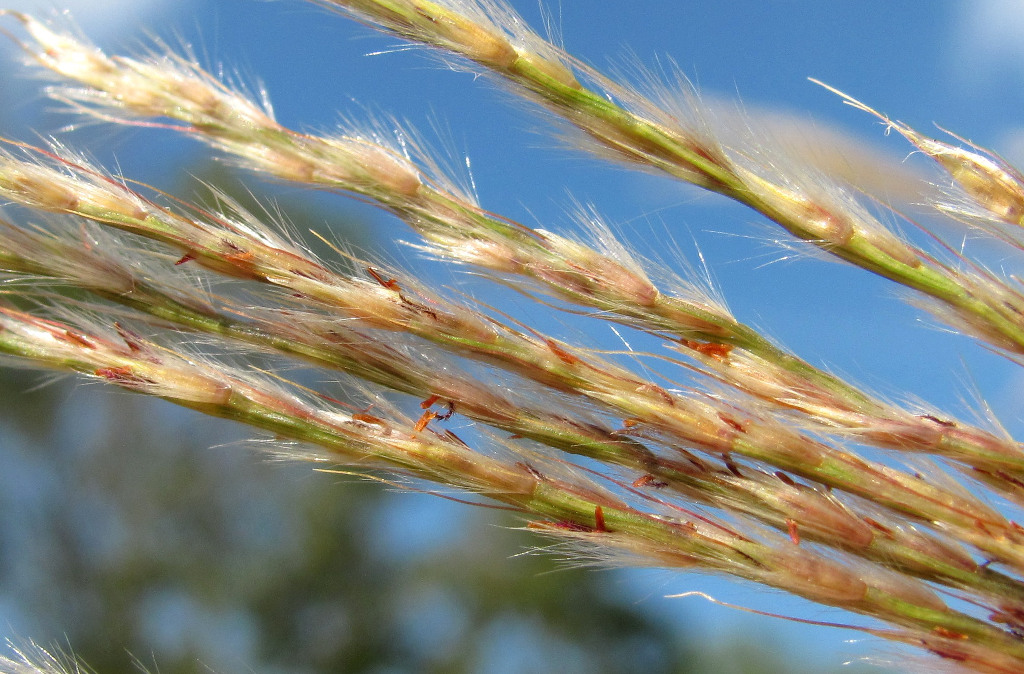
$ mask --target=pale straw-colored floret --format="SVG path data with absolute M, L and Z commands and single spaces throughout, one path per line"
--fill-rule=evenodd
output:
M 974 207 L 970 209 L 952 202 L 934 204 L 945 212 L 977 218 L 982 214 L 1011 225 L 1024 225 L 1024 178 L 1018 170 L 1000 158 L 952 134 L 953 138 L 970 146 L 971 150 L 934 139 L 918 132 L 906 124 L 891 118 L 846 94 L 816 80 L 812 80 L 841 97 L 848 104 L 880 119 L 886 125 L 886 131 L 895 130 L 944 169 L 960 189 L 960 194 Z
M 232 96 L 228 90 L 184 59 L 166 56 L 149 61 L 107 56 L 99 49 L 64 34 L 55 32 L 29 15 L 18 12 L 4 11 L 22 23 L 41 49 L 26 49 L 38 62 L 55 72 L 89 86 L 92 90 L 79 90 L 73 93 L 76 97 L 135 114 L 177 116 L 197 125 L 216 123 L 223 118 L 232 118 L 236 123 L 254 128 L 273 129 L 277 126 L 268 112 L 242 98 Z
M 169 117 L 189 125 L 185 128 L 201 135 L 225 151 L 239 155 L 257 169 L 287 180 L 325 183 L 386 200 L 397 201 L 415 197 L 422 181 L 419 173 L 401 152 L 381 145 L 378 134 L 369 137 L 356 131 L 329 137 L 314 137 L 287 131 L 274 120 L 267 105 L 257 105 L 201 69 L 195 62 L 172 55 L 157 56 L 145 61 L 123 57 L 111 57 L 67 35 L 55 33 L 28 15 L 14 14 L 25 25 L 41 49 L 29 52 L 45 67 L 90 88 L 62 88 L 53 94 L 77 108 L 101 115 L 116 115 Z M 81 67 L 85 53 L 96 66 Z
M 441 2 L 425 0 L 400 0 L 383 3 L 370 0 L 357 0 L 341 3 L 330 0 L 317 0 L 319 4 L 351 14 L 356 17 L 384 27 L 408 38 L 443 47 L 487 68 L 505 72 L 529 69 L 563 86 L 579 87 L 563 52 L 555 48 L 534 33 L 522 19 L 506 4 L 487 0 L 452 0 Z
M 186 363 L 177 363 L 166 358 L 159 349 L 152 349 L 144 354 L 120 352 L 110 347 L 118 337 L 89 334 L 56 322 L 34 318 L 29 315 L 0 307 L 0 328 L 6 340 L 21 345 L 30 350 L 38 357 L 82 371 L 86 371 L 128 389 L 196 405 L 224 405 L 230 399 L 231 389 L 220 380 L 197 373 Z

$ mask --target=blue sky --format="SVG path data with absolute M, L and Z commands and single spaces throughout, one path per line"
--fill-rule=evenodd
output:
M 430 135 L 436 126 L 454 155 L 471 157 L 475 183 L 485 208 L 555 231 L 571 226 L 565 212 L 571 198 L 590 203 L 642 251 L 659 255 L 666 232 L 691 259 L 699 247 L 731 308 L 741 320 L 758 325 L 803 356 L 836 369 L 891 397 L 919 398 L 959 414 L 968 384 L 978 383 L 1008 426 L 1020 429 L 1022 382 L 1010 365 L 960 337 L 944 334 L 918 311 L 907 307 L 892 285 L 853 269 L 815 259 L 782 260 L 787 253 L 765 242 L 774 232 L 751 212 L 661 178 L 634 173 L 558 149 L 547 120 L 482 78 L 445 68 L 420 50 L 402 50 L 398 42 L 298 0 L 79 1 L 72 3 L 7 0 L 7 6 L 45 13 L 53 4 L 70 5 L 84 32 L 108 49 L 132 49 L 154 34 L 173 44 L 190 42 L 206 65 L 221 64 L 248 82 L 263 81 L 282 124 L 305 129 L 329 129 L 341 117 L 392 114 Z M 594 0 L 564 0 L 546 7 L 568 50 L 602 70 L 634 57 L 645 64 L 670 57 L 709 97 L 743 100 L 744 106 L 810 114 L 825 126 L 837 125 L 901 161 L 911 153 L 898 137 L 885 137 L 879 124 L 805 79 L 814 76 L 930 134 L 933 122 L 1013 159 L 1024 160 L 1024 38 L 1024 5 L 1014 0 L 937 1 L 925 3 L 732 0 L 599 2 Z M 158 184 L 171 182 L 170 160 L 197 156 L 201 150 L 133 131 L 102 133 L 102 143 L 88 145 L 106 163 L 116 160 L 125 174 Z M 622 586 L 639 597 L 706 587 L 723 600 L 786 612 L 793 606 L 774 595 L 700 579 L 660 576 L 652 587 L 632 578 Z M 60 116 L 38 117 L 37 84 L 19 81 L 0 102 L 19 115 L 3 134 L 31 140 L 30 127 L 47 134 L 62 124 Z M 709 636 L 766 622 L 692 600 L 654 608 L 700 615 Z M 851 634 L 821 629 L 812 648 L 831 665 L 872 649 L 843 643 Z M 382 242 L 407 235 L 399 223 L 371 214 Z M 534 27 L 542 23 L 534 0 L 512 3 Z M 834 619 L 836 614 L 803 607 L 800 616 Z M 799 628 L 771 623 L 792 641 Z M 407 263 L 432 273 L 423 262 L 410 259 Z M 67 139 L 89 141 L 90 135 L 75 133 Z

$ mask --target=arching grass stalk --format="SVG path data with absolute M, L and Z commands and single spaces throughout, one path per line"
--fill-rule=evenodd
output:
M 176 128 L 227 152 L 245 166 L 291 182 L 347 192 L 368 199 L 402 218 L 425 239 L 430 251 L 453 261 L 469 263 L 501 277 L 528 278 L 559 298 L 597 310 L 604 316 L 674 340 L 683 354 L 698 360 L 714 377 L 780 407 L 799 411 L 833 428 L 850 428 L 857 440 L 892 449 L 934 453 L 965 462 L 996 487 L 1016 499 L 1018 480 L 1024 479 L 1024 453 L 1016 443 L 958 422 L 906 411 L 882 401 L 780 349 L 754 329 L 740 323 L 696 285 L 678 281 L 687 290 L 681 295 L 660 291 L 605 227 L 599 227 L 610 251 L 606 253 L 546 231 L 533 230 L 485 211 L 425 154 L 409 155 L 410 137 L 403 134 L 405 152 L 374 131 L 327 137 L 295 132 L 278 124 L 261 106 L 229 88 L 193 63 L 168 55 L 152 61 L 109 56 L 69 36 L 53 32 L 30 17 L 17 14 L 43 49 L 31 53 L 45 66 L 88 87 L 83 89 L 58 88 L 53 94 L 90 114 L 120 121 L 124 115 L 166 117 L 186 124 Z
M 1020 291 L 994 278 L 981 278 L 969 271 L 940 263 L 889 231 L 854 200 L 844 187 L 823 176 L 795 180 L 792 175 L 776 175 L 771 160 L 759 158 L 759 149 L 723 147 L 700 121 L 699 108 L 690 112 L 695 121 L 683 119 L 639 93 L 582 64 L 529 29 L 509 7 L 498 0 L 312 0 L 318 4 L 340 10 L 385 31 L 465 57 L 511 86 L 513 91 L 539 102 L 584 132 L 600 153 L 648 170 L 661 172 L 743 203 L 785 228 L 789 233 L 855 265 L 913 289 L 951 308 L 957 317 L 970 322 L 972 331 L 996 346 L 1018 354 L 1024 353 L 1024 326 L 1020 318 L 1024 304 Z
M 624 418 L 635 430 L 622 430 L 623 436 L 642 431 L 672 446 L 683 445 L 716 455 L 733 453 L 867 499 L 892 510 L 939 526 L 944 532 L 1016 568 L 1024 569 L 1024 534 L 994 510 L 966 494 L 953 494 L 913 475 L 827 445 L 753 408 L 739 409 L 730 404 L 707 397 L 672 393 L 614 364 L 581 354 L 539 333 L 529 335 L 513 330 L 467 306 L 453 304 L 406 279 L 400 282 L 369 269 L 369 279 L 336 273 L 258 222 L 221 215 L 208 220 L 189 217 L 160 206 L 91 168 L 64 159 L 61 172 L 44 164 L 20 162 L 10 157 L 0 164 L 0 194 L 13 201 L 44 210 L 78 215 L 111 227 L 170 245 L 182 256 L 177 264 L 195 263 L 221 275 L 284 289 L 310 306 L 361 322 L 365 327 L 415 335 L 457 355 L 489 363 L 558 392 L 579 395 Z M 607 459 L 630 449 L 620 444 Z
M 393 390 L 424 398 L 422 408 L 448 405 L 446 415 L 426 411 L 420 422 L 426 427 L 431 420 L 458 413 L 506 432 L 535 440 L 571 454 L 584 455 L 634 470 L 640 484 L 651 484 L 688 501 L 743 513 L 785 532 L 795 530 L 805 540 L 821 543 L 916 577 L 976 593 L 1001 606 L 1024 608 L 1024 585 L 1010 577 L 975 563 L 967 552 L 944 538 L 902 527 L 874 512 L 872 517 L 817 490 L 804 488 L 775 474 L 748 466 L 741 472 L 718 461 L 697 458 L 673 459 L 590 422 L 577 421 L 566 412 L 557 415 L 521 400 L 513 401 L 450 364 L 439 363 L 437 353 L 425 357 L 383 342 L 373 332 L 357 330 L 310 311 L 287 309 L 257 313 L 237 306 L 227 298 L 204 298 L 199 287 L 188 289 L 178 280 L 172 286 L 159 283 L 160 271 L 145 274 L 138 259 L 130 266 L 105 252 L 123 248 L 114 238 L 73 226 L 54 232 L 26 231 L 9 224 L 0 228 L 0 269 L 23 281 L 22 296 L 34 296 L 27 282 L 49 279 L 82 289 L 176 327 L 243 343 L 274 353 L 301 358 L 314 365 L 339 370 Z M 50 296 L 40 289 L 41 301 Z M 122 327 L 118 333 L 131 337 Z
M 549 534 L 565 534 L 589 546 L 617 548 L 656 566 L 702 569 L 723 572 L 783 589 L 822 603 L 877 617 L 901 626 L 896 638 L 916 640 L 941 653 L 950 646 L 932 645 L 936 631 L 950 636 L 949 641 L 969 639 L 979 671 L 1008 672 L 1024 664 L 1024 645 L 992 625 L 949 609 L 936 595 L 912 580 L 845 566 L 802 546 L 770 546 L 740 533 L 724 523 L 680 512 L 672 516 L 643 511 L 595 485 L 544 472 L 526 461 L 514 460 L 518 449 L 509 446 L 512 458 L 506 460 L 474 451 L 449 433 L 410 431 L 412 420 L 387 419 L 311 405 L 268 383 L 176 354 L 173 348 L 122 335 L 108 336 L 54 320 L 43 320 L 19 311 L 0 308 L 0 350 L 40 365 L 79 372 L 131 391 L 154 395 L 207 414 L 232 419 L 321 449 L 307 456 L 313 460 L 351 463 L 363 470 L 379 467 L 481 494 L 538 519 Z

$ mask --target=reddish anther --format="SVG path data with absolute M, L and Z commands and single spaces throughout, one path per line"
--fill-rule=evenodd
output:
M 141 336 L 125 328 L 119 322 L 115 322 L 114 326 L 119 335 L 132 352 L 138 352 L 142 350 L 141 344 L 143 340 Z
M 735 430 L 742 433 L 746 431 L 744 427 L 740 422 L 727 415 L 722 413 L 718 413 L 718 416 L 722 421 Z
M 195 255 L 191 253 L 187 253 L 173 263 L 175 266 L 179 266 L 188 262 L 196 259 Z
M 387 422 L 379 417 L 363 413 L 357 413 L 352 415 L 353 420 L 380 426 L 386 428 L 387 426 Z
M 786 521 L 789 538 L 794 545 L 800 545 L 800 537 L 797 522 L 791 518 L 787 518 Z
M 579 358 L 563 349 L 552 339 L 546 339 L 545 342 L 549 349 L 561 360 L 565 363 L 571 365 L 575 364 L 579 362 Z
M 793 487 L 798 487 L 797 483 L 790 477 L 785 473 L 781 471 L 775 471 L 774 474 L 778 479 L 787 485 Z
M 233 254 L 229 254 L 226 259 L 234 263 L 248 263 L 255 259 L 255 254 L 251 251 L 244 251 Z
M 538 470 L 529 464 L 521 461 L 517 461 L 515 465 L 521 468 L 527 472 L 533 477 L 539 481 L 543 481 L 544 477 L 542 473 Z
M 128 367 L 121 366 L 115 367 L 99 368 L 93 371 L 95 375 L 117 384 L 127 385 L 137 382 L 138 378 L 135 374 L 132 369 Z
M 366 270 L 380 285 L 393 291 L 400 292 L 401 289 L 397 281 L 393 278 L 385 280 L 383 276 L 372 267 L 367 267 Z
M 932 628 L 932 632 L 944 638 L 956 640 L 968 640 L 968 635 L 950 630 L 941 626 L 936 626 Z
M 77 333 L 71 330 L 65 330 L 60 334 L 55 335 L 60 339 L 80 346 L 92 349 L 96 346 L 88 339 L 84 336 Z
M 920 416 L 919 418 L 930 421 L 938 425 L 949 428 L 955 428 L 957 424 L 951 421 L 944 420 L 929 414 L 925 414 Z
M 880 531 L 889 535 L 893 535 L 893 531 L 891 528 L 884 525 L 869 517 L 862 517 L 863 521 L 870 526 Z
M 413 430 L 417 433 L 423 431 L 432 420 L 438 417 L 438 414 L 428 410 L 423 412 L 423 413 L 414 426 Z
M 669 486 L 667 482 L 658 479 L 654 476 L 650 474 L 644 474 L 632 483 L 633 488 L 651 487 L 656 489 L 660 489 Z
M 732 345 L 712 342 L 701 342 L 699 341 L 682 338 L 679 340 L 682 345 L 703 355 L 719 360 L 725 360 L 733 349 Z

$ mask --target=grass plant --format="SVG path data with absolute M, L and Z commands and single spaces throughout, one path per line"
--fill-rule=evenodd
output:
M 376 206 L 406 223 L 424 254 L 522 292 L 541 311 L 578 315 L 587 325 L 607 322 L 651 337 L 663 351 L 630 360 L 545 333 L 477 300 L 429 286 L 401 270 L 342 249 L 337 260 L 321 259 L 296 235 L 220 195 L 217 209 L 182 202 L 101 167 L 57 141 L 45 147 L 7 140 L 0 155 L 0 198 L 17 212 L 0 223 L 0 267 L 11 283 L 0 307 L 0 351 L 29 366 L 66 371 L 260 429 L 280 440 L 279 452 L 320 467 L 464 492 L 519 513 L 535 532 L 564 542 L 584 563 L 631 564 L 726 574 L 876 620 L 854 628 L 920 649 L 933 658 L 969 671 L 1008 673 L 1024 671 L 1024 529 L 1014 519 L 1024 503 L 1024 450 L 1010 435 L 939 412 L 893 403 L 800 357 L 736 318 L 701 282 L 657 269 L 630 251 L 596 213 L 580 208 L 579 219 L 592 236 L 585 241 L 514 221 L 481 205 L 407 130 L 362 119 L 331 135 L 297 131 L 277 122 L 269 106 L 227 85 L 190 58 L 159 50 L 145 57 L 106 54 L 72 32 L 9 10 L 2 16 L 32 63 L 55 79 L 48 93 L 83 120 L 174 129 L 251 171 L 308 189 L 338 192 Z M 756 140 L 719 136 L 711 110 L 692 89 L 669 95 L 604 75 L 533 31 L 508 6 L 492 0 L 322 0 L 317 3 L 481 73 L 575 128 L 578 144 L 599 157 L 679 180 L 744 204 L 800 242 L 906 288 L 940 320 L 1018 365 L 1024 355 L 1024 301 L 1017 276 L 995 272 L 932 235 L 930 249 L 883 223 L 903 217 L 897 206 L 846 177 L 780 159 Z M 935 215 L 1016 251 L 1024 218 L 1024 176 L 1000 157 L 955 137 L 933 139 L 834 89 L 838 98 L 881 120 L 937 164 L 944 190 L 921 184 Z M 356 410 L 243 359 L 268 355 L 352 377 L 375 406 Z M 467 444 L 448 425 L 454 415 L 481 430 Z

